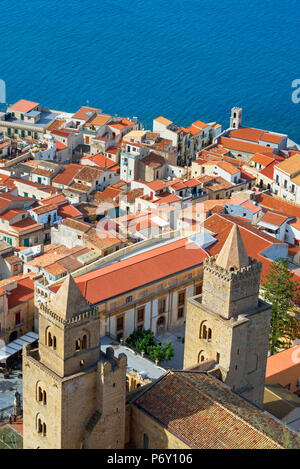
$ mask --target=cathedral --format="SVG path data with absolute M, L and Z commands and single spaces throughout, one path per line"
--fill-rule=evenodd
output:
M 127 357 L 124 353 L 116 356 L 111 346 L 103 353 L 100 349 L 100 313 L 86 301 L 70 274 L 47 305 L 41 304 L 39 310 L 39 344 L 37 349 L 23 348 L 23 433 L 24 449 L 78 449 L 82 448 L 109 449 L 138 448 L 167 449 L 186 448 L 282 448 L 284 427 L 262 409 L 270 320 L 270 306 L 259 299 L 259 289 L 261 264 L 248 257 L 237 225 L 234 225 L 217 258 L 210 258 L 204 262 L 203 289 L 201 294 L 188 299 L 183 370 L 168 371 L 158 379 L 131 392 L 126 392 Z

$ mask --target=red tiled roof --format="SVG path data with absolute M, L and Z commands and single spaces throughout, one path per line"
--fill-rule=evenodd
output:
M 40 201 L 39 202 L 44 205 L 44 204 L 48 204 L 51 203 L 56 205 L 60 205 L 60 204 L 64 203 L 64 204 L 68 202 L 68 200 L 64 195 L 60 194 L 59 195 L 55 195 L 44 199 Z
M 0 218 L 8 221 L 15 217 L 16 215 L 21 214 L 25 214 L 26 212 L 25 210 L 19 209 L 11 209 L 13 210 L 9 210 L 4 213 L 0 215 Z
M 270 147 L 265 147 L 261 145 L 237 140 L 237 139 L 225 137 L 221 137 L 218 141 L 219 145 L 220 144 L 224 147 L 235 151 L 239 151 L 248 153 L 253 154 L 262 152 L 266 152 L 272 154 L 273 154 L 273 149 Z
M 57 174 L 53 180 L 52 179 L 52 183 L 55 183 L 65 185 L 69 185 L 72 181 L 74 177 L 83 167 L 83 166 L 76 164 L 70 164 L 65 167 L 65 168 L 61 173 Z
M 158 200 L 152 202 L 156 204 L 156 205 L 160 205 L 173 203 L 181 201 L 181 197 L 179 197 L 173 194 L 170 194 L 169 192 L 165 192 L 160 194 L 159 193 Z
M 36 222 L 32 219 L 29 217 L 27 217 L 22 220 L 15 223 L 11 225 L 11 228 L 19 232 L 26 231 L 31 229 L 32 230 L 38 228 L 42 228 L 42 226 L 40 223 Z
M 111 167 L 116 165 L 115 161 L 112 160 L 99 153 L 97 154 L 91 155 L 87 155 L 82 158 L 84 160 L 86 159 L 91 161 L 97 165 L 99 167 L 104 170 L 104 169 L 108 169 Z
M 271 132 L 265 131 L 259 129 L 244 127 L 242 127 L 237 129 L 231 130 L 227 135 L 232 138 L 246 140 L 254 142 L 264 141 L 268 143 L 273 143 L 278 144 L 283 139 L 283 135 L 276 134 Z
M 68 148 L 67 145 L 64 144 L 57 140 L 56 141 L 56 150 L 59 151 L 63 150 L 67 148 Z
M 16 306 L 29 300 L 34 297 L 34 282 L 31 278 L 27 277 L 26 278 L 18 280 L 18 284 L 16 288 L 11 290 L 10 289 L 10 294 L 8 296 L 8 308 L 10 309 Z
M 159 280 L 163 278 L 194 267 L 203 263 L 203 260 L 208 257 L 206 252 L 193 243 L 190 243 L 191 250 L 186 248 L 187 239 L 182 239 L 148 251 L 105 267 L 101 268 L 96 271 L 85 274 L 74 279 L 83 294 L 89 303 L 95 304 L 136 289 L 145 285 Z M 56 292 L 59 288 L 59 285 L 55 285 L 51 289 Z
M 36 107 L 39 106 L 39 103 L 37 103 L 29 101 L 23 99 L 21 100 L 9 107 L 9 109 L 14 110 L 25 113 L 29 112 Z
M 287 216 L 280 215 L 274 212 L 268 211 L 267 211 L 261 219 L 260 221 L 271 224 L 276 226 L 280 226 L 285 222 L 287 221 L 289 217 Z
M 219 161 L 221 162 L 217 162 L 216 165 L 228 173 L 232 175 L 236 174 L 240 172 L 240 170 L 231 164 L 225 161 Z
M 234 392 L 218 379 L 206 373 L 193 371 L 169 371 L 132 401 L 132 405 L 140 409 L 159 424 L 192 448 L 205 449 L 253 449 L 282 448 L 285 427 L 270 416 Z M 296 441 L 297 436 L 290 432 L 290 436 Z
M 256 153 L 251 159 L 250 161 L 252 161 L 256 163 L 260 164 L 265 167 L 269 165 L 271 163 L 275 161 L 274 158 L 271 157 L 260 153 Z
M 275 160 L 263 169 L 259 173 L 266 177 L 272 180 L 273 180 L 274 168 L 274 167 L 277 163 L 277 161 Z
M 54 136 L 55 135 L 67 138 L 71 135 L 71 132 L 63 130 L 57 129 L 56 129 L 51 132 Z
M 257 202 L 263 207 L 271 209 L 275 211 L 283 213 L 289 216 L 294 216 L 298 218 L 300 218 L 300 207 L 283 200 L 274 197 L 267 194 L 259 194 L 259 195 L 256 199 Z
M 264 142 L 279 144 L 284 136 L 276 134 L 269 132 L 264 132 L 262 136 L 261 137 L 261 141 L 266 141 Z
M 293 225 L 291 226 L 299 231 L 300 231 L 300 219 L 298 218 L 295 219 L 288 222 L 290 223 L 288 224 Z
M 105 188 L 103 192 L 97 192 L 96 195 L 95 199 L 100 200 L 98 199 L 102 200 L 113 199 L 118 196 L 123 192 L 122 189 L 115 188 L 110 186 L 109 186 Z
M 62 217 L 63 219 L 68 218 L 77 218 L 83 215 L 82 214 L 75 206 L 74 206 L 70 204 L 65 204 L 63 205 L 59 205 L 58 208 L 58 216 Z
M 92 114 L 96 111 L 101 111 L 99 110 L 100 109 L 83 106 L 74 114 L 72 118 L 75 119 L 82 120 L 86 120 L 91 117 L 91 113 Z

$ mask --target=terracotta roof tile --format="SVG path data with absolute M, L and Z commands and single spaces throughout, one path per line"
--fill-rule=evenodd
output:
M 133 401 L 133 405 L 142 410 L 149 416 L 192 448 L 207 449 L 273 449 L 282 447 L 285 427 L 281 424 L 240 396 L 230 390 L 228 386 L 212 376 L 199 372 L 177 371 L 166 373 L 149 388 Z M 291 438 L 296 442 L 296 435 L 290 432 Z
M 288 216 L 294 216 L 298 218 L 300 218 L 300 208 L 298 205 L 290 203 L 286 201 L 272 196 L 267 194 L 259 194 L 256 200 L 262 207 L 286 214 Z
M 8 295 L 8 308 L 10 309 L 16 306 L 29 300 L 34 298 L 34 282 L 31 278 L 27 277 L 26 278 L 18 280 L 17 288 L 10 290 L 10 295 Z
M 14 110 L 19 112 L 23 112 L 25 113 L 29 112 L 36 107 L 39 106 L 39 103 L 28 101 L 23 99 L 21 100 L 9 107 L 9 109 Z
M 266 152 L 272 154 L 273 154 L 273 150 L 271 147 L 267 147 L 254 143 L 250 143 L 242 141 L 232 138 L 225 137 L 221 137 L 218 141 L 222 146 L 226 148 L 231 150 L 244 152 L 248 153 L 253 154 L 261 152 Z
M 75 278 L 75 281 L 83 294 L 89 303 L 94 304 L 98 303 L 133 290 L 149 283 L 157 281 L 163 278 L 196 266 L 202 264 L 203 260 L 208 257 L 206 252 L 193 243 L 190 243 L 191 250 L 186 248 L 187 239 L 182 239 L 134 256 L 132 257 Z M 59 288 L 59 284 L 50 288 L 56 292 Z
M 68 164 L 61 173 L 57 174 L 53 180 L 52 179 L 52 183 L 55 183 L 65 185 L 69 185 L 72 181 L 75 175 L 83 168 L 81 165 L 75 164 Z

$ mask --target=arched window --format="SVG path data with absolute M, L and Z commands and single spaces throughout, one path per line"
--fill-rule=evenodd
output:
M 81 347 L 81 340 L 79 339 L 77 339 L 75 343 L 75 349 L 76 351 L 80 351 Z
M 202 338 L 205 339 L 207 338 L 207 329 L 206 325 L 203 325 L 202 334 Z
M 56 336 L 53 336 L 53 349 L 56 350 Z
M 212 331 L 209 327 L 208 330 L 208 335 L 207 339 L 210 341 L 212 338 Z
M 87 347 L 87 335 L 84 335 L 82 341 L 82 349 L 86 349 Z
M 149 447 L 149 439 L 148 435 L 144 433 L 143 438 L 143 447 L 144 449 L 148 449 Z
M 41 387 L 38 387 L 38 395 L 37 397 L 39 402 L 43 400 L 43 395 Z
M 38 422 L 37 429 L 38 433 L 42 433 L 43 428 L 41 419 L 39 417 Z
M 200 363 L 204 361 L 205 359 L 204 350 L 201 350 L 198 355 L 198 363 Z
M 52 337 L 51 332 L 48 332 L 48 346 L 51 347 L 52 345 Z
M 46 436 L 46 429 L 47 431 L 46 425 L 47 424 L 43 423 L 43 436 Z
M 47 403 L 47 396 L 46 391 L 43 391 L 43 404 L 46 405 Z

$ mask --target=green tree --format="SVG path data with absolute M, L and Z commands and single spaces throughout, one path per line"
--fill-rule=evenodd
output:
M 269 273 L 265 277 L 266 281 L 262 284 L 263 290 L 263 298 L 272 305 L 271 312 L 270 338 L 269 341 L 269 350 L 271 354 L 275 353 L 290 346 L 290 342 L 297 327 L 297 321 L 293 314 L 294 310 L 294 300 L 299 296 L 299 286 L 298 282 L 293 281 L 293 273 L 289 270 L 287 260 L 283 258 L 279 258 L 272 263 Z
M 129 346 L 140 351 L 140 352 L 144 351 L 152 360 L 165 361 L 170 360 L 174 355 L 174 350 L 172 342 L 163 343 L 163 345 L 157 344 L 154 334 L 150 329 L 146 330 L 137 330 L 133 331 L 127 339 L 126 342 Z
M 141 330 L 134 330 L 127 339 L 126 341 L 128 345 L 140 351 L 144 351 L 147 352 L 147 348 L 152 345 L 156 345 L 155 337 L 152 331 L 149 329 L 147 330 L 143 329 Z
M 165 361 L 171 360 L 171 359 L 174 355 L 174 348 L 172 343 L 170 342 L 166 343 L 164 342 L 162 346 L 158 344 L 150 346 L 147 351 L 148 354 L 152 360 Z

